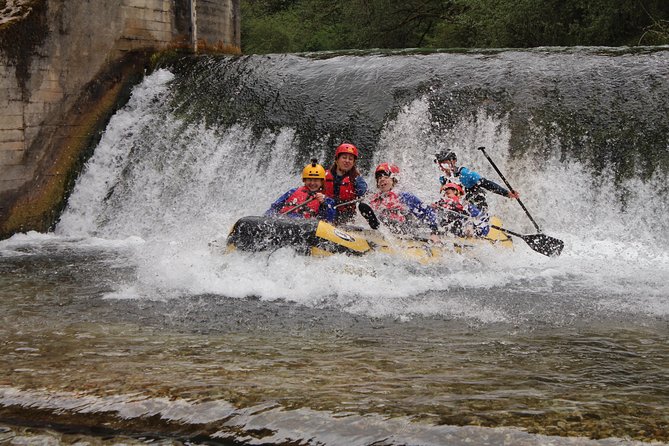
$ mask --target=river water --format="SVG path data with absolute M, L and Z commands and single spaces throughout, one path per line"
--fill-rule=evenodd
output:
M 203 59 L 154 72 L 136 87 L 130 102 L 113 117 L 73 191 L 67 208 L 54 232 L 18 234 L 0 244 L 0 444 L 413 444 L 605 445 L 669 443 L 669 240 L 666 235 L 668 142 L 652 147 L 608 142 L 610 151 L 653 162 L 628 166 L 620 156 L 601 167 L 599 139 L 582 136 L 604 131 L 583 118 L 586 130 L 560 129 L 565 121 L 554 121 L 551 132 L 537 124 L 540 114 L 515 113 L 525 92 L 508 87 L 524 73 L 551 72 L 551 82 L 528 89 L 535 104 L 542 90 L 571 108 L 564 85 L 583 92 L 583 109 L 609 98 L 586 83 L 577 86 L 566 62 L 578 62 L 578 79 L 594 76 L 627 87 L 646 82 L 666 89 L 667 51 L 615 54 L 586 51 L 545 51 L 527 53 L 287 56 Z M 469 256 L 452 255 L 429 266 L 390 256 L 307 258 L 283 248 L 272 253 L 223 253 L 221 248 L 231 224 L 240 216 L 259 214 L 281 193 L 296 184 L 301 167 L 312 155 L 326 161 L 344 135 L 360 140 L 364 176 L 377 161 L 394 161 L 402 167 L 401 185 L 427 201 L 436 200 L 438 174 L 430 155 L 446 146 L 457 148 L 461 161 L 495 182 L 499 178 L 474 147 L 485 146 L 546 233 L 566 241 L 563 255 L 546 258 L 516 239 L 512 252 L 482 247 Z M 484 104 L 458 99 L 434 108 L 449 90 L 460 99 L 469 73 L 460 67 L 450 83 L 442 71 L 456 66 L 488 68 L 501 78 Z M 535 231 L 517 203 L 490 195 L 491 205 L 509 228 L 527 234 Z M 607 114 L 626 115 L 628 102 L 647 103 L 647 121 L 669 110 L 647 85 Z M 334 113 L 312 123 L 307 117 L 328 115 L 323 102 L 352 115 Z M 557 136 L 581 133 L 581 150 Z M 342 108 L 329 93 L 357 98 Z M 279 115 L 288 103 L 297 111 L 290 118 Z M 531 126 L 529 146 L 517 146 Z M 416 79 L 423 66 L 432 67 L 428 77 Z M 310 87 L 310 82 L 323 86 L 321 97 Z M 353 71 L 360 83 L 345 77 Z

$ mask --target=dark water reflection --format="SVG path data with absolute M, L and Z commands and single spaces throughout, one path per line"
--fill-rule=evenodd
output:
M 571 444 L 591 438 L 618 444 L 633 440 L 669 442 L 669 347 L 667 321 L 653 318 L 582 320 L 569 324 L 481 324 L 446 317 L 374 318 L 347 313 L 337 308 L 309 308 L 292 303 L 230 298 L 212 295 L 188 295 L 163 301 L 103 299 L 116 282 L 131 279 L 133 270 L 120 260 L 124 253 L 92 251 L 68 252 L 55 249 L 0 258 L 0 423 L 17 426 L 41 422 L 99 436 L 102 428 L 113 437 L 152 438 L 156 441 L 239 441 L 281 443 L 295 441 L 335 444 L 442 444 L 447 431 L 452 444 Z M 501 433 L 495 430 L 453 430 L 452 426 L 512 428 Z M 492 288 L 483 299 L 512 298 Z M 0 435 L 18 435 L 23 428 L 4 428 Z

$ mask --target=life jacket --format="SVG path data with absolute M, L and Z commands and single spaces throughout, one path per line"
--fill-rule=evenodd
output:
M 458 198 L 454 198 L 444 197 L 435 203 L 439 207 L 448 210 L 464 213 L 464 208 L 462 204 Z
M 376 193 L 370 200 L 370 205 L 374 210 L 379 212 L 381 218 L 384 220 L 400 223 L 405 223 L 407 220 L 407 216 L 408 208 L 400 199 L 399 195 L 392 191 Z
M 286 213 L 290 209 L 303 203 L 313 197 L 313 193 L 305 186 L 302 186 L 295 191 L 291 196 L 287 198 L 279 213 L 280 214 Z M 303 207 L 294 212 L 289 213 L 294 214 L 301 215 L 305 218 L 312 218 L 318 214 L 320 207 L 319 201 L 314 199 Z
M 465 190 L 464 200 L 475 205 L 478 209 L 485 210 L 488 208 L 485 190 L 478 184 L 482 178 L 479 174 L 464 167 L 460 167 L 450 176 L 441 176 L 440 179 L 442 186 L 447 183 L 450 182 L 460 183 Z
M 334 183 L 334 176 L 330 170 L 327 170 L 325 175 L 324 190 L 325 195 L 336 200 L 336 204 L 347 202 L 358 198 L 355 189 L 353 182 L 350 176 L 347 175 L 343 177 L 340 184 L 338 196 L 335 196 Z M 344 206 L 337 207 L 338 214 L 355 214 L 356 210 L 356 205 L 355 203 Z
M 468 214 L 461 202 L 459 197 L 449 197 L 445 196 L 435 203 L 435 210 L 439 218 L 439 224 L 452 233 L 458 236 L 462 236 L 463 234 L 464 217 L 468 217 Z

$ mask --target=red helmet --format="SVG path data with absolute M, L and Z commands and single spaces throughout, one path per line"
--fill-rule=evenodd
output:
M 342 144 L 338 146 L 335 152 L 335 159 L 337 159 L 340 154 L 342 154 L 346 153 L 351 154 L 357 159 L 359 155 L 357 147 L 352 144 L 348 143 L 342 143 Z
M 463 195 L 464 191 L 461 185 L 456 183 L 450 182 L 445 184 L 441 187 L 441 192 L 443 193 L 444 192 L 448 189 L 455 189 L 458 193 L 458 195 Z
M 392 177 L 400 173 L 400 169 L 397 165 L 390 163 L 385 162 L 378 165 L 375 170 L 375 177 L 377 178 L 381 175 Z

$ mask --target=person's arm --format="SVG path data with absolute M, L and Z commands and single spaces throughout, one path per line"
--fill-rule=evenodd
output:
M 284 207 L 286 201 L 298 188 L 293 188 L 284 194 L 276 200 L 264 214 L 266 216 L 274 216 L 278 215 L 279 211 Z
M 502 196 L 510 197 L 510 191 L 494 182 L 489 180 L 485 178 L 480 178 L 479 185 L 485 189 Z
M 426 205 L 416 196 L 408 193 L 403 193 L 401 196 L 407 206 L 414 216 L 424 223 L 429 226 L 433 233 L 437 233 L 438 231 L 437 218 L 432 208 Z
M 334 222 L 336 217 L 335 200 L 331 198 L 325 198 L 324 202 L 320 204 L 319 211 L 319 219 L 324 220 L 330 223 Z
M 472 171 L 465 167 L 460 167 L 460 179 L 463 186 L 467 189 L 471 189 L 478 186 L 497 194 L 510 198 L 518 198 L 518 193 L 511 193 L 510 191 L 496 183 L 483 177 L 476 172 Z
M 475 236 L 482 237 L 487 235 L 490 229 L 489 219 L 490 219 L 489 215 L 480 211 L 476 206 L 470 204 L 468 207 L 470 214 L 472 218 L 468 220 L 468 224 L 473 230 Z
M 468 216 L 473 217 L 478 217 L 481 213 L 480 209 L 474 205 L 470 203 L 468 203 L 466 208 L 466 212 Z
M 355 180 L 355 182 L 354 186 L 357 197 L 361 197 L 365 195 L 366 194 L 368 190 L 368 186 L 366 182 L 362 176 L 358 175 Z

